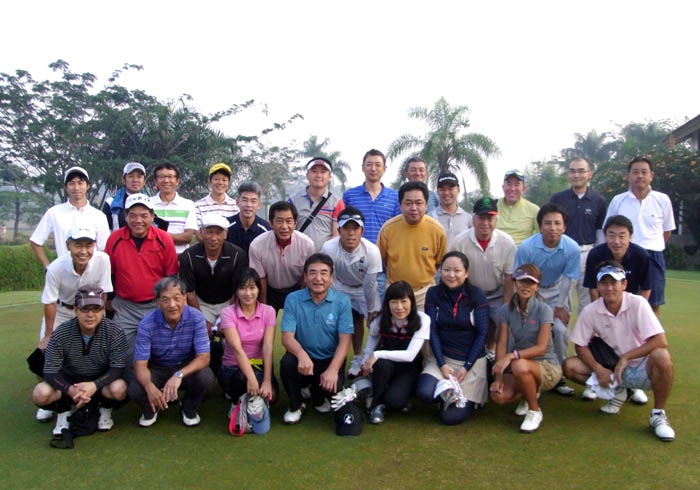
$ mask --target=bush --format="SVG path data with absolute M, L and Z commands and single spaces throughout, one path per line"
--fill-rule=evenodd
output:
M 6 245 L 0 246 L 0 263 L 2 266 L 2 273 L 0 276 L 0 291 L 35 290 L 43 288 L 45 277 L 44 269 L 36 258 L 29 244 L 22 245 Z M 56 253 L 45 249 L 48 258 L 52 260 L 56 257 Z
M 664 254 L 665 259 L 667 268 L 670 269 L 687 270 L 689 263 L 688 258 L 685 252 L 681 246 L 676 244 L 667 244 Z

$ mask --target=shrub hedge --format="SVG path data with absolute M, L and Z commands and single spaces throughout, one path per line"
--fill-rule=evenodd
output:
M 36 258 L 29 244 L 27 243 L 21 245 L 6 245 L 0 246 L 0 291 L 35 290 L 43 288 L 45 276 L 44 269 Z M 49 260 L 53 260 L 56 256 L 55 251 L 45 249 Z

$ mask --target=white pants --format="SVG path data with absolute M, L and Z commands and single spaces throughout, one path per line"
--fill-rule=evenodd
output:
M 553 349 L 560 363 L 566 359 L 568 351 L 568 337 L 569 335 L 567 327 L 560 319 L 554 317 L 552 329 L 552 341 Z M 538 292 L 547 304 L 554 309 L 560 291 L 559 282 L 558 280 L 551 288 L 540 288 Z M 563 305 L 570 312 L 570 304 Z M 569 299 L 567 296 L 567 304 Z
M 69 309 L 62 305 L 58 304 L 56 310 L 56 315 L 55 315 L 53 328 L 54 330 L 61 324 L 65 322 L 74 318 L 75 314 L 74 309 Z M 42 321 L 39 338 L 40 340 L 44 337 L 46 329 L 45 318 L 42 318 Z
M 594 245 L 581 245 L 580 260 L 580 278 L 576 281 L 571 281 L 570 299 L 570 303 L 573 304 L 574 295 L 577 295 L 578 299 L 578 305 L 577 310 L 579 315 L 584 307 L 590 304 L 590 296 L 589 289 L 583 286 L 585 274 L 586 263 L 589 251 L 593 248 Z

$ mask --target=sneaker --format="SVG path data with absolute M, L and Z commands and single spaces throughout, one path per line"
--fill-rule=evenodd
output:
M 581 396 L 582 400 L 585 401 L 592 401 L 596 400 L 598 396 L 596 391 L 590 387 L 587 387 L 583 392 Z
M 536 411 L 528 410 L 526 414 L 523 422 L 520 427 L 520 432 L 531 433 L 536 431 L 539 427 L 543 419 L 542 411 Z
M 526 400 L 522 399 L 515 408 L 514 413 L 517 416 L 525 416 L 528 412 L 528 404 Z
M 660 410 L 656 412 L 653 410 L 650 416 L 650 426 L 654 431 L 656 436 L 661 440 L 665 442 L 673 441 L 675 437 L 675 432 L 670 425 L 664 410 Z
M 98 431 L 108 431 L 113 428 L 114 422 L 112 416 L 112 408 L 100 407 L 99 410 L 99 418 L 97 427 Z
M 68 419 L 72 412 L 69 411 L 65 411 L 57 414 L 56 424 L 53 430 L 53 436 L 60 436 L 63 429 L 68 429 L 70 426 Z
M 615 396 L 604 405 L 600 407 L 600 412 L 607 415 L 615 415 L 619 413 L 622 407 L 627 400 L 628 395 L 627 393 L 627 389 L 623 387 L 615 388 Z
M 302 403 L 301 407 L 295 411 L 287 410 L 284 415 L 283 418 L 284 423 L 290 425 L 295 424 L 299 422 L 305 409 L 305 405 L 306 404 Z
M 307 386 L 301 388 L 301 396 L 303 400 L 308 400 L 312 397 L 310 388 Z
M 631 392 L 630 401 L 638 405 L 643 405 L 648 402 L 648 398 L 646 394 L 643 390 L 639 389 L 632 389 Z
M 315 410 L 320 413 L 329 413 L 331 410 L 331 403 L 326 398 L 323 403 L 321 405 L 315 406 L 314 407 Z
M 232 402 L 227 414 L 227 419 L 229 419 L 230 420 L 235 409 L 236 403 L 234 403 Z
M 385 404 L 380 404 L 370 411 L 370 423 L 375 424 L 380 424 L 384 422 L 385 410 Z
M 554 391 L 561 395 L 569 397 L 569 396 L 573 396 L 575 392 L 575 390 L 567 385 L 565 380 L 563 379 L 559 381 L 559 383 L 554 387 Z
M 183 410 L 182 412 L 181 410 L 183 424 L 188 427 L 194 427 L 200 424 L 201 420 L 200 416 L 196 412 L 194 416 L 195 417 L 188 417 Z
M 150 427 L 156 422 L 158 414 L 157 410 L 150 418 L 148 418 L 142 413 L 141 417 L 140 417 L 138 422 L 139 426 L 144 427 Z
M 400 409 L 400 412 L 403 413 L 407 413 L 411 410 L 412 406 L 411 402 L 408 402 L 405 406 Z
M 362 369 L 362 363 L 361 356 L 354 356 L 349 369 L 348 374 L 349 377 L 357 377 L 360 373 Z
M 50 410 L 46 410 L 42 408 L 38 408 L 36 414 L 36 420 L 43 423 L 49 421 L 53 418 L 54 412 Z

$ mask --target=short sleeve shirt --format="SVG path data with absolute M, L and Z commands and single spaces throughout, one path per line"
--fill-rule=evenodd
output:
M 227 218 L 234 215 L 240 211 L 234 199 L 227 195 L 225 197 L 223 203 L 218 203 L 212 198 L 211 194 L 207 194 L 204 198 L 200 199 L 195 202 L 195 206 L 197 222 L 197 227 L 201 229 L 202 222 L 202 218 L 207 215 L 213 215 L 222 216 Z
M 337 220 L 338 215 L 344 208 L 343 202 L 339 197 L 332 193 L 330 195 L 319 211 L 306 228 L 303 233 L 313 240 L 317 251 L 321 249 L 322 245 L 331 238 L 332 227 L 332 223 Z M 296 229 L 300 231 L 307 219 L 316 208 L 323 197 L 320 197 L 314 202 L 305 190 L 291 197 L 288 201 L 296 207 L 298 213 L 298 217 Z
M 243 269 L 248 267 L 248 258 L 246 253 L 239 247 L 228 242 L 224 242 L 220 255 L 213 268 L 208 261 L 203 243 L 199 243 L 188 248 L 178 257 L 179 263 L 179 276 L 185 283 L 187 287 L 187 292 L 194 292 L 203 301 L 210 304 L 220 304 L 230 300 L 234 292 L 234 285 Z
M 334 282 L 339 283 L 347 287 L 359 287 L 363 285 L 365 278 L 367 274 L 375 274 L 382 271 L 381 255 L 377 246 L 366 239 L 362 238 L 357 248 L 352 252 L 348 252 L 340 245 L 340 237 L 335 237 L 324 244 L 321 251 L 332 258 L 334 265 Z
M 264 233 L 271 230 L 271 227 L 268 222 L 256 215 L 254 221 L 248 229 L 245 229 L 241 223 L 240 213 L 226 219 L 230 222 L 226 240 L 240 247 L 247 253 L 249 252 L 250 245 L 255 238 Z
M 566 234 L 572 238 L 580 245 L 588 245 L 596 243 L 596 231 L 603 228 L 606 211 L 606 204 L 604 198 L 596 192 L 588 188 L 581 198 L 570 188 L 550 196 L 550 202 L 562 205 L 566 211 L 568 216 L 568 220 L 566 228 Z
M 532 263 L 540 269 L 542 276 L 542 287 L 548 287 L 555 283 L 563 276 L 577 281 L 580 276 L 580 247 L 574 240 L 566 235 L 562 235 L 559 243 L 556 248 L 550 250 L 543 243 L 542 234 L 538 234 L 523 241 L 517 250 L 514 269 L 525 263 Z
M 111 293 L 113 290 L 111 278 L 111 267 L 109 257 L 105 252 L 95 251 L 82 274 L 76 273 L 70 253 L 60 256 L 51 263 L 47 269 L 45 283 L 41 301 L 45 305 L 55 303 L 59 300 L 66 304 L 73 305 L 77 291 L 80 287 L 90 284 L 96 284 L 106 293 Z
M 263 342 L 266 329 L 276 327 L 276 316 L 274 308 L 268 305 L 258 302 L 253 316 L 249 319 L 244 315 L 238 304 L 234 304 L 226 307 L 221 311 L 221 330 L 232 329 L 236 329 L 240 339 L 243 350 L 249 359 L 259 359 L 263 357 Z M 227 342 L 224 342 L 224 351 L 221 363 L 225 366 L 237 366 L 238 362 L 233 351 Z
M 38 245 L 44 245 L 49 236 L 53 233 L 55 247 L 58 257 L 68 253 L 66 242 L 72 228 L 77 225 L 84 224 L 94 227 L 97 233 L 96 240 L 96 246 L 98 250 L 104 250 L 110 231 L 106 216 L 99 210 L 93 207 L 89 203 L 79 209 L 68 202 L 52 206 L 43 216 L 31 236 L 30 241 Z
M 523 350 L 536 345 L 541 325 L 553 323 L 553 311 L 551 307 L 537 297 L 533 296 L 528 301 L 524 321 L 522 317 L 519 306 L 511 310 L 510 304 L 504 304 L 500 306 L 499 311 L 500 322 L 508 325 L 509 335 L 513 342 L 514 349 L 519 350 Z M 558 358 L 554 352 L 552 344 L 551 333 L 544 356 L 535 357 L 535 360 L 543 361 L 547 361 L 555 364 L 559 364 Z
M 646 197 L 641 201 L 630 191 L 614 196 L 608 208 L 606 218 L 615 215 L 622 215 L 631 220 L 633 227 L 632 241 L 647 250 L 656 251 L 663 251 L 665 247 L 664 232 L 675 230 L 675 223 L 671 201 L 667 194 L 650 190 Z
M 343 195 L 343 201 L 346 206 L 353 206 L 361 210 L 365 218 L 364 238 L 376 244 L 380 228 L 391 218 L 400 214 L 400 210 L 397 191 L 386 187 L 382 183 L 382 190 L 374 201 L 366 189 L 364 183 L 362 185 L 348 189 Z
M 306 259 L 315 252 L 314 242 L 308 237 L 298 231 L 294 231 L 289 245 L 282 247 L 277 242 L 274 231 L 269 231 L 260 235 L 251 243 L 249 251 L 249 259 L 250 267 L 256 270 L 260 277 L 266 279 L 269 286 L 276 289 L 283 289 L 292 287 L 299 283 L 303 274 L 303 267 Z
M 193 201 L 182 197 L 177 193 L 172 201 L 168 202 L 161 201 L 160 192 L 150 198 L 156 214 L 163 219 L 169 222 L 168 233 L 175 234 L 183 233 L 186 230 L 198 230 L 197 218 L 195 205 Z M 183 252 L 189 245 L 185 244 L 177 245 L 176 243 L 175 247 L 178 254 Z
M 509 234 L 514 240 L 516 247 L 527 238 L 539 232 L 536 217 L 539 210 L 538 206 L 524 198 L 520 198 L 516 203 L 511 206 L 505 202 L 505 197 L 497 200 L 498 213 L 497 228 Z
M 459 251 L 465 254 L 469 261 L 469 282 L 473 285 L 478 287 L 486 293 L 498 290 L 503 287 L 505 276 L 513 273 L 513 268 L 516 248 L 512 238 L 501 230 L 495 229 L 485 251 L 477 241 L 474 227 L 470 229 L 457 236 L 449 249 Z
M 642 291 L 651 289 L 649 269 L 649 255 L 643 248 L 633 243 L 630 243 L 627 251 L 623 257 L 621 263 L 625 270 L 627 282 L 626 291 L 634 294 L 638 294 Z M 587 259 L 583 286 L 592 290 L 597 287 L 596 270 L 597 265 L 606 260 L 612 260 L 613 256 L 607 244 L 603 243 L 594 247 L 589 253 Z
M 427 214 L 434 218 L 442 225 L 447 237 L 447 245 L 449 249 L 455 241 L 457 236 L 472 227 L 472 215 L 458 206 L 454 215 L 452 215 L 441 206 L 439 206 Z

